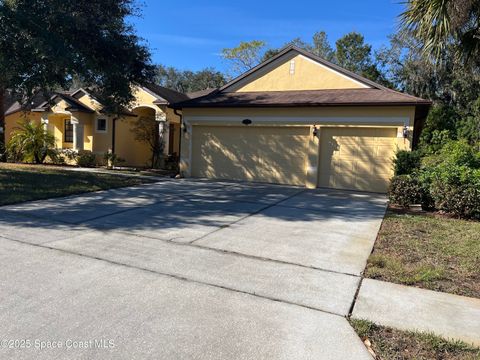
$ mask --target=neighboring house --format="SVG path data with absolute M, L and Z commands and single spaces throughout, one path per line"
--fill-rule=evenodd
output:
M 417 141 L 430 105 L 428 101 L 391 90 L 324 60 L 294 46 L 289 46 L 274 57 L 247 72 L 216 91 L 204 96 L 171 105 L 182 112 L 183 120 L 180 169 L 184 176 L 252 181 L 306 186 L 310 188 L 319 187 L 385 192 L 392 174 L 392 160 L 397 149 L 411 149 Z
M 46 128 L 55 136 L 57 149 L 89 150 L 96 154 L 99 163 L 106 152 L 111 151 L 125 160 L 125 165 L 142 167 L 148 165 L 151 157 L 151 151 L 147 143 L 137 141 L 134 134 L 131 130 L 140 116 L 149 117 L 158 121 L 160 129 L 164 129 L 164 151 L 165 155 L 179 156 L 180 119 L 168 105 L 171 103 L 190 99 L 185 95 L 153 84 L 144 86 L 136 86 L 134 90 L 135 100 L 128 109 L 119 114 L 112 115 L 103 112 L 101 104 L 89 90 L 81 89 L 75 91 L 55 93 L 48 101 L 41 94 L 37 95 L 29 105 L 28 110 L 18 102 L 14 102 L 6 109 L 5 130 L 7 143 L 20 121 L 25 118 L 45 124 Z

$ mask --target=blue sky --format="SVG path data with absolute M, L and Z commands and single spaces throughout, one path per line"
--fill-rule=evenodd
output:
M 204 1 L 180 0 L 169 2 L 154 0 L 144 0 L 143 17 L 134 19 L 138 34 L 146 40 L 152 52 L 154 62 L 183 69 L 198 70 L 207 67 L 213 67 L 222 71 L 226 69 L 226 64 L 219 55 L 223 48 L 236 46 L 240 41 L 263 40 L 271 47 L 279 47 L 294 38 L 299 37 L 305 41 L 309 41 L 315 32 L 321 30 L 326 31 L 332 44 L 341 36 L 351 31 L 363 33 L 367 42 L 375 48 L 388 43 L 388 35 L 394 32 L 398 25 L 398 16 L 402 10 L 401 0 L 348 0 L 338 1 L 320 0 L 314 1 L 294 0 L 290 1 L 250 0 L 234 1 L 222 0 Z

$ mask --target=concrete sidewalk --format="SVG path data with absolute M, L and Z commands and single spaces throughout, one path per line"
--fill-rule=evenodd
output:
M 353 318 L 369 320 L 377 324 L 405 330 L 430 332 L 448 339 L 457 339 L 480 347 L 480 299 L 466 297 L 396 284 L 370 279 L 364 279 L 359 292 L 352 316 Z

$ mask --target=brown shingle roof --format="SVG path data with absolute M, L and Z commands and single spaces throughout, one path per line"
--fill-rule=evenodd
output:
M 72 92 L 59 92 L 52 96 L 50 100 L 45 102 L 38 106 L 38 108 L 33 110 L 41 111 L 42 110 L 47 110 L 51 105 L 50 101 L 51 101 L 58 97 L 64 100 L 68 105 L 65 110 L 74 111 L 90 113 L 96 112 L 95 111 L 78 100 L 74 97 L 70 95 Z
M 207 88 L 207 89 L 191 92 L 190 92 L 186 94 L 190 100 L 191 99 L 192 99 L 205 96 L 210 94 L 218 90 L 215 88 Z
M 21 111 L 28 111 L 37 108 L 38 106 L 46 101 L 46 96 L 42 92 L 38 92 L 28 101 L 24 101 L 22 104 L 16 97 L 10 97 L 6 105 L 11 104 L 5 107 L 5 116 Z
M 219 107 L 284 107 L 307 106 L 356 106 L 379 105 L 430 105 L 430 101 L 418 98 L 405 94 L 390 90 L 376 89 L 335 89 L 333 90 L 320 90 L 286 91 L 252 92 L 219 92 L 199 98 L 184 102 L 173 104 L 173 108 Z
M 141 86 L 150 92 L 154 94 L 153 95 L 157 97 L 156 101 L 153 102 L 156 104 L 165 104 L 179 102 L 184 101 L 190 99 L 187 95 L 152 83 L 148 83 L 150 84 L 145 84 Z

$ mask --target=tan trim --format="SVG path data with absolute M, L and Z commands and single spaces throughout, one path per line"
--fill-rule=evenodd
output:
M 240 125 L 245 118 L 251 119 L 253 123 L 248 126 L 261 125 L 266 125 L 270 124 L 275 126 L 282 125 L 314 125 L 331 124 L 335 125 L 340 124 L 344 124 L 359 125 L 364 124 L 379 125 L 383 124 L 398 125 L 403 125 L 408 126 L 410 122 L 410 118 L 406 116 L 402 117 L 377 117 L 373 116 L 351 117 L 332 117 L 304 116 L 295 118 L 294 116 L 257 116 L 251 117 L 247 116 L 184 116 L 185 121 L 192 125 L 206 125 L 210 124 L 215 125 Z

